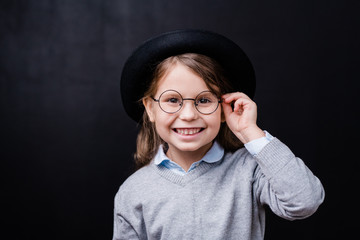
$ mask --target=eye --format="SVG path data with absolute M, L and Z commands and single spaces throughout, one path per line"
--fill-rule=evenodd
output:
M 181 101 L 177 98 L 172 97 L 174 98 L 169 98 L 167 101 L 167 102 L 172 103 L 178 103 Z
M 196 98 L 196 102 L 197 104 L 206 105 L 212 104 L 216 102 L 217 104 L 217 99 L 216 95 L 212 94 L 214 93 L 208 92 L 204 92 L 202 93 Z
M 202 97 L 198 99 L 197 103 L 200 104 L 207 104 L 212 102 L 212 100 L 210 98 Z
M 162 102 L 168 104 L 177 104 L 177 105 L 181 104 L 181 98 L 173 96 L 165 96 L 167 97 L 162 97 Z

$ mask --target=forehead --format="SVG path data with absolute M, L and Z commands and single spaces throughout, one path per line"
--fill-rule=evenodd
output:
M 162 78 L 158 80 L 157 89 L 157 94 L 158 94 L 170 89 L 175 90 L 182 94 L 184 97 L 188 95 L 191 96 L 196 95 L 202 91 L 211 90 L 206 84 L 204 80 L 196 73 L 188 67 L 180 63 L 176 63 L 168 69 Z

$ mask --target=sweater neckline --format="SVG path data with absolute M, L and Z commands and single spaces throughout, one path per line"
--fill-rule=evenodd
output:
M 196 168 L 184 175 L 179 175 L 162 165 L 157 165 L 152 162 L 152 166 L 159 175 L 171 182 L 175 184 L 179 185 L 183 187 L 187 185 L 190 182 L 196 179 L 208 171 L 213 167 L 220 164 L 221 163 L 223 159 L 220 159 L 222 160 L 212 163 L 204 162 L 204 161 L 199 164 Z

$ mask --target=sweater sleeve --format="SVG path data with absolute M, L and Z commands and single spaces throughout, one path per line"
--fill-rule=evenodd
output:
M 117 214 L 115 210 L 114 215 L 114 225 L 113 240 L 137 240 L 139 239 L 134 229 L 128 221 L 118 214 Z
M 142 218 L 140 215 L 142 210 L 133 205 L 135 201 L 133 200 L 132 191 L 129 191 L 127 187 L 123 184 L 115 196 L 114 203 L 114 217 L 113 236 L 113 240 L 135 240 L 144 239 L 144 236 L 141 236 L 138 234 L 142 234 L 143 226 Z
M 290 149 L 276 138 L 271 141 L 264 148 L 255 158 L 259 166 L 255 174 L 255 189 L 259 201 L 262 204 L 268 205 L 275 214 L 285 219 L 292 220 L 305 218 L 313 214 L 324 200 L 324 189 L 319 179 L 307 167 L 302 160 L 298 158 L 292 153 Z

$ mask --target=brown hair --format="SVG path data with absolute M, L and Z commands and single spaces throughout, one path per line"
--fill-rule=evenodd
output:
M 231 86 L 225 77 L 222 67 L 214 60 L 204 55 L 192 53 L 187 53 L 185 54 L 169 57 L 158 64 L 154 72 L 153 79 L 147 91 L 146 91 L 142 100 L 155 94 L 157 89 L 159 80 L 177 63 L 180 63 L 188 67 L 201 77 L 205 82 L 208 88 L 220 97 L 223 94 L 231 91 Z M 166 148 L 168 146 L 158 135 L 155 128 L 155 124 L 150 121 L 146 112 L 144 110 L 143 117 L 137 139 L 137 149 L 134 156 L 137 169 L 138 169 L 146 165 L 152 160 L 156 153 L 160 144 L 164 144 Z M 231 132 L 226 123 L 222 123 L 216 139 L 223 148 L 227 151 L 234 151 L 243 146 L 240 140 Z

